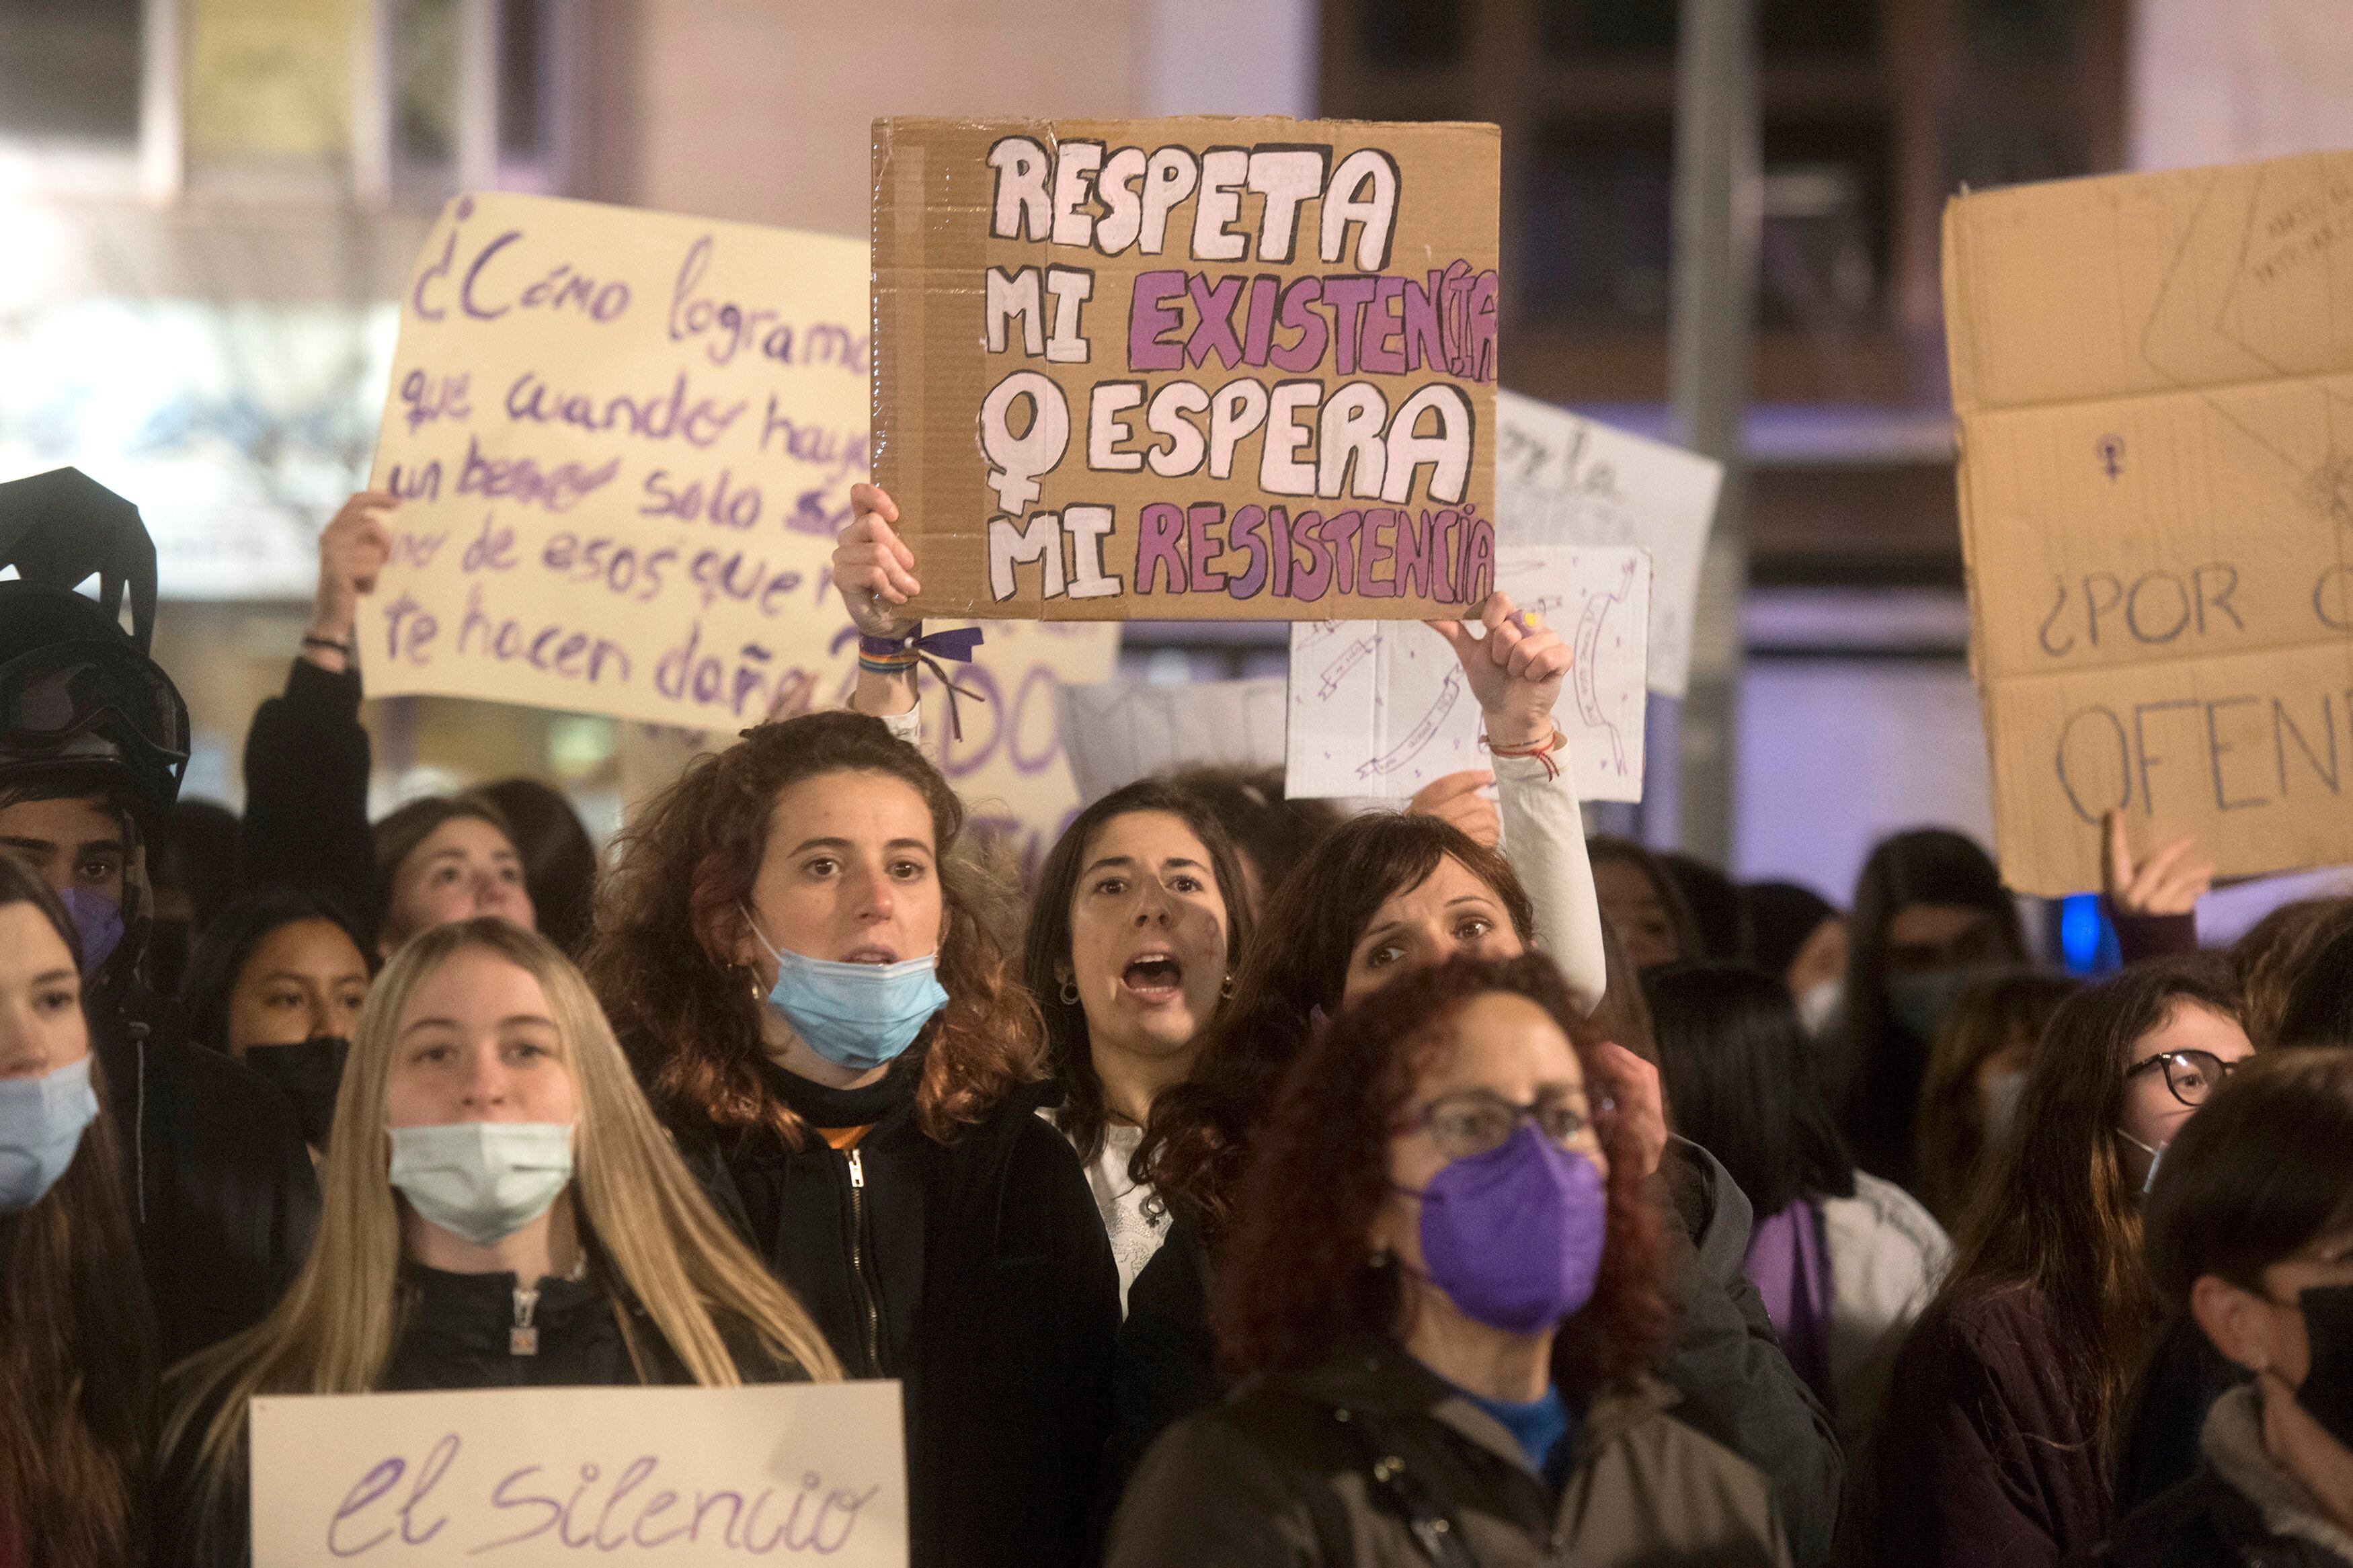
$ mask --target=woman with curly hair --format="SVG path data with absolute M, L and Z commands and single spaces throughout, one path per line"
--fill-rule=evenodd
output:
M 958 851 L 965 810 L 938 771 L 879 718 L 833 710 L 759 726 L 728 750 L 699 760 L 638 812 L 605 887 L 588 973 L 691 1166 L 770 1268 L 807 1306 L 850 1376 L 899 1378 L 906 1390 L 913 1563 L 1056 1564 L 1081 1561 L 1107 1419 L 1119 1283 L 1103 1222 L 1071 1146 L 1033 1110 L 1041 1068 L 1039 1016 L 993 931 L 987 889 Z
M 1767 1482 L 1751 1466 L 1664 1414 L 1673 1396 L 1645 1370 L 1668 1321 L 1664 1255 L 1630 1122 L 1604 1118 L 1598 1037 L 1549 961 L 1531 955 L 1498 963 L 1459 959 L 1400 979 L 1323 1026 L 1286 1076 L 1251 1159 L 1216 1304 L 1220 1352 L 1232 1373 L 1256 1379 L 1237 1401 L 1188 1417 L 1152 1451 L 1120 1508 L 1106 1559 L 1112 1566 L 1475 1563 L 1788 1562 L 1788 1550 Z

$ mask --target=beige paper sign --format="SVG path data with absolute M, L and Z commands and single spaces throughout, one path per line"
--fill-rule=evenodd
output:
M 1415 618 L 1460 614 L 1493 583 L 1499 131 L 1493 125 L 1309 121 L 1266 119 L 994 122 L 887 118 L 873 128 L 876 472 L 900 504 L 930 614 L 1024 618 Z
M 1972 618 L 1971 651 L 1991 751 L 1998 848 L 2005 879 L 2020 890 L 2052 896 L 2098 886 L 2101 816 L 2120 808 L 2144 847 L 2194 832 L 2225 877 L 2353 860 L 2353 820 L 2342 791 L 2353 732 L 2353 154 L 2327 154 L 2234 167 L 2065 182 L 1959 198 L 1945 216 L 1945 291 Z
M 424 691 L 587 711 L 695 729 L 734 729 L 800 705 L 849 666 L 836 639 L 848 622 L 828 574 L 835 534 L 850 518 L 849 489 L 868 476 L 866 246 L 858 241 L 541 197 L 495 194 L 457 197 L 434 226 L 408 282 L 372 484 L 400 494 L 391 564 L 363 610 L 359 639 L 372 696 Z
M 492 1563 L 533 1568 L 590 1559 L 686 1567 L 755 1559 L 820 1560 L 847 1568 L 903 1568 L 909 1551 L 899 1384 L 888 1381 L 735 1388 L 560 1388 L 256 1398 L 251 1406 L 253 1568 L 311 1568 L 328 1561 L 420 1568 Z

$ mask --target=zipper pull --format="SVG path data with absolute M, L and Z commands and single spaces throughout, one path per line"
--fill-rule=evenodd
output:
M 866 1185 L 862 1169 L 862 1163 L 858 1149 L 853 1147 L 846 1152 L 851 1187 L 860 1189 Z
M 537 1355 L 539 1331 L 533 1321 L 539 1292 L 536 1289 L 518 1288 L 513 1292 L 513 1321 L 510 1333 L 510 1354 L 517 1356 Z

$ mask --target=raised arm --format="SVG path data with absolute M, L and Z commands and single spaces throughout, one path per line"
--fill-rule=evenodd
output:
M 1572 659 L 1571 648 L 1533 612 L 1519 612 L 1509 596 L 1497 592 L 1482 606 L 1483 638 L 1458 620 L 1430 623 L 1452 647 L 1481 705 L 1500 799 L 1504 853 L 1536 910 L 1537 945 L 1555 960 L 1588 1012 L 1599 1005 L 1607 984 L 1599 906 L 1588 855 L 1567 741 L 1553 725 L 1553 708 Z

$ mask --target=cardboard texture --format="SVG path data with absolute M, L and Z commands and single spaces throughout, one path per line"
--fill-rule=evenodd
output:
M 488 1562 L 532 1568 L 579 1561 L 586 1551 L 610 1561 L 719 1565 L 754 1557 L 815 1557 L 848 1568 L 904 1568 L 909 1550 L 899 1384 L 879 1381 L 734 1388 L 522 1388 L 451 1392 L 256 1397 L 250 1407 L 253 1568 L 302 1568 L 346 1559 L 432 1568 Z
M 2344 808 L 2345 763 L 2353 744 L 2353 154 L 2333 153 L 2222 168 L 2077 181 L 1963 196 L 1947 206 L 1944 231 L 1946 305 L 1972 621 L 1971 650 L 1991 752 L 1999 856 L 2006 881 L 2021 890 L 2051 896 L 2098 886 L 2101 815 L 2121 808 L 2143 849 L 2193 832 L 2225 878 L 2353 860 L 2353 815 Z
M 1652 574 L 1646 679 L 1651 691 L 1679 698 L 1685 694 L 1700 566 L 1722 482 L 1723 465 L 1672 446 L 1639 437 L 1507 390 L 1497 391 L 1499 538 L 1502 545 L 1537 544 L 1641 547 L 1651 553 Z
M 1456 613 L 1482 597 L 1493 577 L 1499 132 L 1493 125 L 1306 121 L 1263 118 L 985 122 L 886 118 L 873 129 L 873 416 L 877 479 L 897 501 L 929 615 L 1056 619 L 1416 618 Z
M 1493 766 L 1484 748 L 1482 718 L 1450 645 L 1430 627 L 1373 622 L 1295 623 L 1292 634 L 1285 791 L 1288 796 L 1401 802 L 1449 773 Z M 1646 699 L 1645 665 L 1653 568 L 1644 549 L 1506 544 L 1499 550 L 1499 585 L 1521 609 L 1535 611 L 1571 643 L 1574 662 L 1555 705 L 1554 721 L 1569 745 L 1570 769 L 1580 800 L 1635 801 L 1641 799 Z

